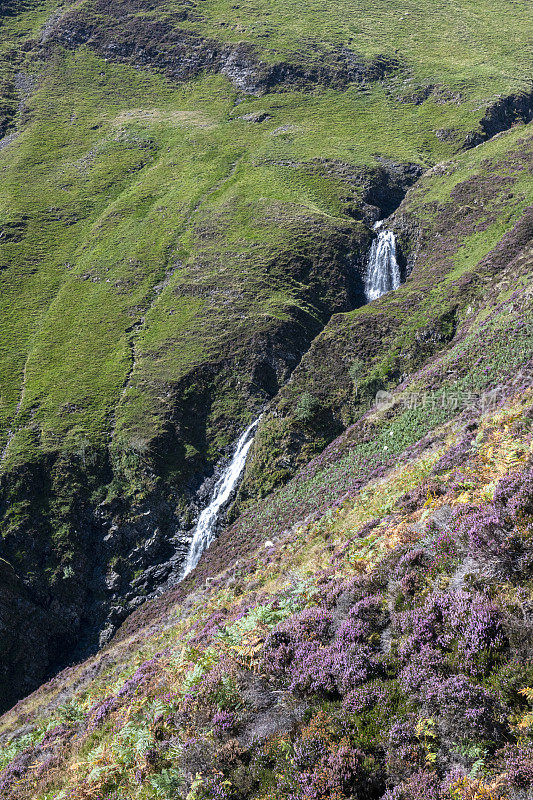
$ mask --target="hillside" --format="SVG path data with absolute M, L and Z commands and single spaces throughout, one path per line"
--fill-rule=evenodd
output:
M 353 470 L 355 430 L 350 427 L 311 468 L 315 498 L 319 492 L 323 507 L 304 519 L 295 499 L 309 480 L 309 468 L 275 498 L 287 515 L 276 533 L 258 514 L 255 541 L 231 528 L 180 588 L 140 607 L 103 651 L 79 666 L 69 668 L 1 718 L 0 784 L 6 798 L 258 798 L 401 798 L 405 800 L 475 798 L 521 800 L 530 796 L 532 781 L 531 654 L 532 650 L 531 473 L 533 403 L 531 371 L 523 370 L 499 384 L 497 398 L 468 402 L 454 419 L 434 424 L 429 434 L 397 454 L 392 467 L 384 450 L 366 479 L 360 468 L 350 490 L 338 483 Z M 367 414 L 367 426 L 382 424 L 384 438 L 401 429 L 387 419 L 388 410 L 378 409 Z M 527 288 L 511 292 L 518 315 L 512 322 L 513 331 L 531 299 Z M 509 316 L 509 291 L 493 303 L 492 317 Z M 391 394 L 393 408 L 406 408 L 400 390 Z
M 526 0 L 459 0 L 452 4 L 342 0 L 315 3 L 203 0 L 11 0 L 0 7 L 0 630 L 0 787 L 7 798 L 293 800 L 527 800 L 533 790 L 532 390 L 533 90 Z M 238 491 L 219 521 L 218 536 L 189 577 L 180 582 L 192 532 L 245 428 L 262 415 Z M 364 281 L 376 221 L 396 235 L 401 287 L 367 304 Z

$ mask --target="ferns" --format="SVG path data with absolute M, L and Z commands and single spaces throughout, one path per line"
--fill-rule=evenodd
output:
M 150 730 L 145 724 L 141 724 L 131 721 L 126 723 L 120 731 L 113 745 L 113 750 L 117 761 L 126 766 L 133 766 L 139 756 L 143 756 L 146 751 L 153 745 L 153 735 Z
M 259 605 L 252 609 L 248 614 L 222 630 L 217 637 L 219 641 L 223 641 L 231 646 L 241 644 L 244 635 L 253 631 L 258 627 L 270 629 L 301 608 L 301 603 L 299 597 L 300 592 L 294 592 L 288 596 L 280 599 L 277 604 Z
M 61 723 L 73 723 L 81 720 L 84 716 L 84 712 L 79 704 L 72 700 L 58 707 L 53 716 L 49 719 L 45 721 L 41 721 L 32 731 L 9 741 L 0 748 L 0 770 L 4 769 L 15 757 L 25 749 L 39 744 L 47 732 L 51 730 Z
M 528 710 L 522 717 L 518 723 L 518 729 L 522 732 L 526 733 L 531 729 L 533 729 L 533 710 Z M 533 706 L 533 687 L 526 687 L 521 689 L 519 693 L 526 698 L 529 703 Z
M 30 733 L 9 741 L 9 743 L 3 746 L 0 752 L 0 770 L 7 766 L 21 751 L 35 744 L 38 738 L 38 732 L 35 731 Z
M 530 703 L 533 705 L 533 688 L 531 687 L 526 687 L 520 691 L 520 695 L 521 693 L 528 701 Z
M 166 702 L 159 698 L 155 698 L 152 703 L 150 709 L 149 714 L 154 721 L 159 718 L 163 717 L 169 713 L 169 706 Z
M 85 715 L 85 711 L 75 700 L 71 700 L 59 706 L 56 712 L 56 718 L 51 720 L 47 728 L 48 730 L 53 727 L 59 722 L 66 723 L 71 723 L 79 721 L 83 719 Z
M 184 786 L 184 778 L 178 770 L 170 768 L 171 769 L 164 769 L 158 774 L 150 776 L 149 780 L 151 786 L 154 790 L 156 797 L 165 800 L 171 800 L 177 797 L 177 792 Z
M 186 676 L 181 687 L 181 694 L 185 695 L 198 685 L 204 676 L 219 660 L 219 656 L 214 647 L 209 647 L 203 653 L 191 647 L 187 652 L 186 658 L 196 664 L 194 667 Z

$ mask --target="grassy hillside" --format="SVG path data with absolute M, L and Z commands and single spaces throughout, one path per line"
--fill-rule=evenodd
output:
M 428 165 L 451 155 L 499 94 L 526 87 L 528 47 L 520 46 L 524 8 L 512 2 L 507 9 L 466 5 L 450 9 L 379 6 L 322 9 L 320 26 L 313 7 L 296 16 L 288 5 L 278 8 L 205 6 L 183 9 L 172 4 L 116 4 L 106 12 L 87 1 L 53 16 L 43 38 L 52 41 L 65 13 L 72 29 L 88 21 L 119 42 L 124 13 L 149 29 L 170 19 L 172 29 L 189 30 L 224 42 L 245 41 L 257 45 L 265 58 L 298 51 L 307 59 L 309 48 L 348 46 L 363 57 L 400 53 L 401 66 L 385 80 L 335 91 L 269 93 L 258 100 L 239 95 L 226 77 L 200 77 L 181 87 L 143 70 L 105 63 L 82 47 L 64 56 L 57 47 L 46 62 L 38 60 L 39 29 L 54 8 L 44 3 L 1 20 L 6 51 L 27 38 L 29 51 L 17 68 L 34 78 L 36 89 L 26 101 L 21 134 L 2 151 L 4 239 L 2 250 L 6 301 L 2 403 L 4 442 L 10 427 L 21 429 L 6 453 L 7 464 L 26 458 L 35 445 L 26 420 L 31 414 L 40 447 L 46 449 L 104 440 L 115 427 L 128 440 L 147 442 L 161 430 L 169 387 L 198 364 L 225 356 L 240 328 L 254 328 L 256 302 L 267 327 L 273 319 L 294 317 L 296 304 L 308 312 L 304 289 L 288 277 L 265 274 L 265 265 L 293 248 L 295 228 L 308 237 L 316 225 L 329 233 L 351 222 L 350 210 L 357 201 L 357 181 L 347 188 L 314 163 L 314 159 L 336 159 L 355 165 L 375 164 L 375 155 Z M 131 340 L 138 340 L 139 359 L 122 400 L 122 391 L 132 369 Z M 250 315 L 247 323 L 237 301 L 226 302 L 227 293 L 240 296 Z M 225 305 L 222 324 L 215 323 L 212 306 Z M 259 124 L 241 118 L 255 113 L 269 117 Z M 418 83 L 431 87 L 422 103 Z M 215 292 L 211 304 L 205 302 L 205 291 Z M 235 31 L 234 15 L 243 29 Z M 244 284 L 251 295 L 241 297 Z
M 478 329 L 487 323 L 493 375 L 516 368 L 520 358 L 505 339 L 515 319 L 499 313 L 488 325 L 485 294 L 520 252 L 513 281 L 527 281 L 525 206 L 530 202 L 531 140 L 527 125 L 533 114 L 525 1 L 436 4 L 342 2 L 323 5 L 182 3 L 133 0 L 11 1 L 0 9 L 0 542 L 2 624 L 10 636 L 0 671 L 0 708 L 5 708 L 72 658 L 106 642 L 127 615 L 174 576 L 194 522 L 216 475 L 216 466 L 249 421 L 270 403 L 235 511 L 246 510 L 230 535 L 253 543 L 263 532 L 253 515 L 275 530 L 296 514 L 300 497 L 292 484 L 259 508 L 250 504 L 287 481 L 347 426 L 361 419 L 378 389 L 389 390 L 415 376 L 462 331 L 459 378 L 463 390 L 483 390 L 490 382 L 481 363 L 468 384 L 464 371 L 479 357 Z M 391 214 L 424 171 L 393 219 L 410 278 L 398 294 L 363 309 L 362 281 L 374 220 Z M 395 455 L 449 417 L 402 418 Z M 351 470 L 338 466 L 350 486 L 365 459 L 371 464 L 387 433 L 379 421 L 375 442 L 358 441 Z M 302 513 L 316 513 L 323 505 L 314 482 L 307 485 Z
M 212 307 L 231 292 L 240 295 L 245 284 L 251 293 L 243 299 L 252 325 L 254 302 L 266 319 L 290 317 L 292 307 L 304 302 L 302 288 L 291 283 L 291 275 L 265 276 L 264 265 L 293 247 L 295 229 L 309 236 L 314 227 L 332 231 L 351 222 L 340 196 L 347 188 L 328 179 L 327 169 L 305 165 L 320 157 L 366 164 L 373 161 L 371 150 L 400 161 L 435 161 L 453 152 L 453 144 L 442 143 L 426 129 L 433 125 L 444 128 L 457 117 L 449 106 L 416 109 L 392 103 L 380 86 L 372 100 L 353 89 L 338 97 L 328 91 L 316 99 L 283 96 L 282 101 L 246 101 L 238 106 L 239 117 L 258 111 L 271 114 L 271 119 L 260 124 L 243 121 L 233 112 L 235 94 L 222 78 L 206 78 L 179 90 L 163 80 L 129 68 L 108 66 L 87 53 L 78 53 L 50 67 L 28 110 L 33 122 L 2 152 L 5 243 L 2 247 L 6 305 L 4 417 L 4 437 L 18 408 L 16 428 L 23 429 L 7 452 L 8 460 L 27 457 L 28 432 L 22 423 L 32 409 L 44 449 L 86 438 L 99 440 L 109 432 L 109 420 L 131 368 L 130 337 L 139 341 L 138 390 L 126 394 L 117 415 L 129 434 L 149 439 L 161 423 L 156 394 L 198 364 L 225 353 L 231 329 L 220 335 L 211 310 L 209 334 L 202 329 L 203 296 L 216 274 Z M 161 373 L 160 381 L 142 358 L 144 348 L 155 354 Z M 223 326 L 243 313 L 224 301 Z M 329 129 L 329 148 L 323 149 L 325 120 Z M 30 193 L 22 176 L 32 174 Z M 184 339 L 169 355 L 169 344 Z M 148 403 L 154 419 L 144 417 Z M 129 337 L 132 325 L 142 328 Z

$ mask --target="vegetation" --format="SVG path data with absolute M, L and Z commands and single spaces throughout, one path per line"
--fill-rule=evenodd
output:
M 280 390 L 260 428 L 254 458 L 249 467 L 242 493 L 245 497 L 262 493 L 266 476 L 269 486 L 284 482 L 296 467 L 306 463 L 346 426 L 357 421 L 375 403 L 378 392 L 388 391 L 404 381 L 404 417 L 415 439 L 443 419 L 454 415 L 466 393 L 478 393 L 497 386 L 503 366 L 521 362 L 529 347 L 530 326 L 513 325 L 513 334 L 507 338 L 495 329 L 511 321 L 501 313 L 488 312 L 488 299 L 507 309 L 512 285 L 511 274 L 499 272 L 529 239 L 529 221 L 525 224 L 520 245 L 512 236 L 506 248 L 502 236 L 520 221 L 531 201 L 531 135 L 526 126 L 521 126 L 438 166 L 419 179 L 391 220 L 398 233 L 404 255 L 415 260 L 412 272 L 400 289 L 376 302 L 333 318 L 313 343 L 287 385 Z M 299 423 L 299 407 L 304 393 L 312 394 L 323 405 L 322 424 L 308 434 Z M 417 372 L 430 358 L 449 347 L 441 368 L 428 371 L 427 383 Z M 516 264 L 517 292 L 522 292 L 531 270 L 527 259 Z M 407 445 L 406 439 L 395 437 L 390 450 Z M 427 399 L 413 408 L 417 395 Z M 491 344 L 479 339 L 490 332 Z M 383 443 L 370 444 L 378 452 Z M 398 424 L 401 430 L 405 425 L 400 416 Z M 363 451 L 370 447 L 365 439 Z
M 533 630 L 533 560 L 531 241 L 532 101 L 525 0 L 459 0 L 452 5 L 421 2 L 230 3 L 135 0 L 11 0 L 0 9 L 0 609 L 2 644 L 0 695 L 0 716 L 0 795 L 7 800 L 522 800 L 533 791 Z M 180 553 L 216 476 L 215 465 L 258 412 L 263 412 L 242 484 L 219 537 L 177 589 Z M 383 216 L 396 234 L 405 282 L 397 291 L 365 306 L 362 281 L 374 222 Z
M 211 584 L 193 589 L 194 575 L 181 590 L 139 611 L 104 654 L 66 672 L 19 705 L 2 719 L 4 733 L 24 724 L 26 733 L 4 737 L 0 778 L 5 798 L 188 797 L 264 798 L 269 796 L 438 798 L 517 797 L 531 785 L 531 671 L 527 657 L 531 634 L 522 614 L 531 592 L 531 390 L 529 386 L 467 424 L 472 445 L 458 460 L 461 429 L 449 424 L 437 429 L 438 446 L 427 443 L 404 462 L 306 524 L 298 525 L 212 577 Z

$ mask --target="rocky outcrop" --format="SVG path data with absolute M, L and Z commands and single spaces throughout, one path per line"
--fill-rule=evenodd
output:
M 530 123 L 533 119 L 533 88 L 528 91 L 516 92 L 501 98 L 489 106 L 480 122 L 480 130 L 473 132 L 467 136 L 464 145 L 464 150 L 474 147 L 488 140 L 494 136 L 509 129 L 517 123 Z
M 186 9 L 176 13 L 170 22 L 142 16 L 151 6 L 144 0 L 121 0 L 110 7 L 106 0 L 93 0 L 82 8 L 66 12 L 48 26 L 39 44 L 45 54 L 58 44 L 73 50 L 84 44 L 107 59 L 160 70 L 171 79 L 181 81 L 192 78 L 203 72 L 216 72 L 226 75 L 239 90 L 251 94 L 260 94 L 274 90 L 306 90 L 322 85 L 340 89 L 351 83 L 362 83 L 381 79 L 400 65 L 398 59 L 380 55 L 370 59 L 363 58 L 347 47 L 315 54 L 314 60 L 304 59 L 296 54 L 281 62 L 270 63 L 263 60 L 255 47 L 248 43 L 226 44 L 179 28 L 179 24 L 189 15 Z
M 424 171 L 420 164 L 395 162 L 393 160 L 377 156 L 373 166 L 361 167 L 342 161 L 324 158 L 319 158 L 306 162 L 283 163 L 283 166 L 289 166 L 311 175 L 325 177 L 340 183 L 346 189 L 341 199 L 345 213 L 354 219 L 362 221 L 370 227 L 378 220 L 388 217 L 399 206 L 407 191 L 420 177 Z
M 0 709 L 4 710 L 14 703 L 22 694 L 26 694 L 45 679 L 53 662 L 53 654 L 50 650 L 50 643 L 58 626 L 58 621 L 52 613 L 47 612 L 30 599 L 28 592 L 10 564 L 0 557 L 0 639 L 2 646 L 0 665 Z

